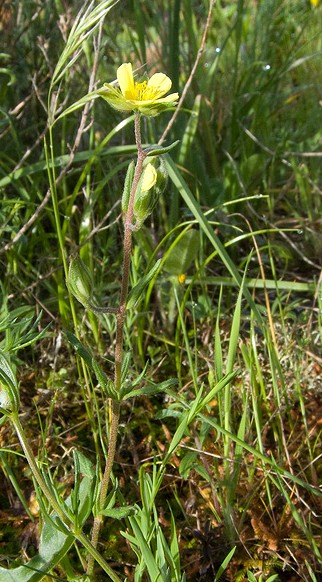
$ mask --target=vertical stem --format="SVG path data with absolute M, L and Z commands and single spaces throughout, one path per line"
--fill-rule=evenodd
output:
M 128 207 L 124 221 L 125 225 L 123 248 L 123 272 L 120 295 L 120 302 L 118 312 L 116 318 L 117 323 L 116 332 L 115 363 L 115 374 L 114 378 L 116 391 L 119 391 L 121 386 L 121 370 L 123 355 L 123 344 L 124 324 L 126 307 L 126 303 L 128 292 L 130 269 L 133 227 L 132 223 L 135 194 L 142 172 L 145 155 L 142 149 L 140 126 L 140 114 L 137 112 L 135 116 L 135 137 L 138 153 L 132 186 L 129 199 Z
M 122 377 L 123 350 L 124 327 L 130 274 L 133 228 L 133 215 L 135 196 L 138 184 L 142 174 L 145 155 L 142 149 L 140 125 L 140 114 L 136 111 L 135 118 L 135 138 L 138 152 L 136 165 L 129 199 L 128 208 L 125 216 L 124 223 L 123 256 L 123 267 L 119 306 L 116 315 L 116 334 L 115 357 L 114 384 L 118 393 L 121 389 Z M 103 520 L 102 510 L 104 509 L 108 488 L 110 478 L 115 456 L 120 414 L 120 401 L 113 400 L 111 422 L 109 434 L 109 444 L 108 451 L 104 473 L 101 484 L 101 489 L 99 499 L 98 515 L 94 519 L 91 543 L 94 548 L 97 548 L 100 531 Z M 94 560 L 93 555 L 89 555 L 87 573 L 89 576 L 93 574 Z

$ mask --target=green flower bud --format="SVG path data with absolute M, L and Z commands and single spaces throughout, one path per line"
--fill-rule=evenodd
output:
M 167 182 L 167 174 L 166 167 L 161 157 L 153 157 L 146 166 L 143 173 L 136 192 L 134 204 L 134 214 L 135 226 L 137 230 L 140 228 L 146 219 L 152 212 L 157 202 L 160 195 L 164 190 Z
M 84 307 L 88 307 L 88 303 L 90 302 L 92 296 L 94 284 L 90 271 L 79 257 L 76 257 L 71 259 L 69 267 L 68 276 L 66 282 L 69 290 L 74 296 Z

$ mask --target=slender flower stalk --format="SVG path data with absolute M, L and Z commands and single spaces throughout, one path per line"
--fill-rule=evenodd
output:
M 126 304 L 128 295 L 133 229 L 133 220 L 135 196 L 143 171 L 143 164 L 146 156 L 142 148 L 140 125 L 140 112 L 135 112 L 135 138 L 138 152 L 132 185 L 129 198 L 127 210 L 124 219 L 123 262 L 123 267 L 119 306 L 116 315 L 116 334 L 115 357 L 114 384 L 116 390 L 119 394 L 121 388 L 123 353 L 123 348 L 124 326 L 126 310 Z M 94 548 L 97 548 L 100 530 L 103 522 L 102 510 L 104 509 L 110 478 L 115 456 L 118 432 L 120 412 L 120 401 L 114 400 L 113 399 L 108 451 L 104 473 L 101 484 L 98 515 L 94 519 L 91 543 Z M 88 561 L 87 574 L 92 576 L 94 564 L 94 556 L 91 554 Z

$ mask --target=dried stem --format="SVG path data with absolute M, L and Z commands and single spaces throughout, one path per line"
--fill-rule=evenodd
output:
M 171 118 L 158 142 L 160 144 L 162 144 L 173 125 L 180 111 L 187 93 L 189 89 L 193 79 L 201 57 L 204 50 L 208 32 L 211 23 L 212 11 L 214 6 L 215 0 L 211 0 L 210 2 L 207 19 L 200 47 L 197 53 L 195 61 L 188 79 L 185 85 L 181 95 L 177 106 Z

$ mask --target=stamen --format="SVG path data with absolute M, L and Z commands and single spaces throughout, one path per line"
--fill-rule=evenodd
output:
M 144 81 L 140 83 L 136 82 L 135 85 L 136 92 L 137 96 L 137 100 L 143 100 L 145 99 L 144 94 L 146 90 L 147 84 L 147 83 L 148 82 Z

